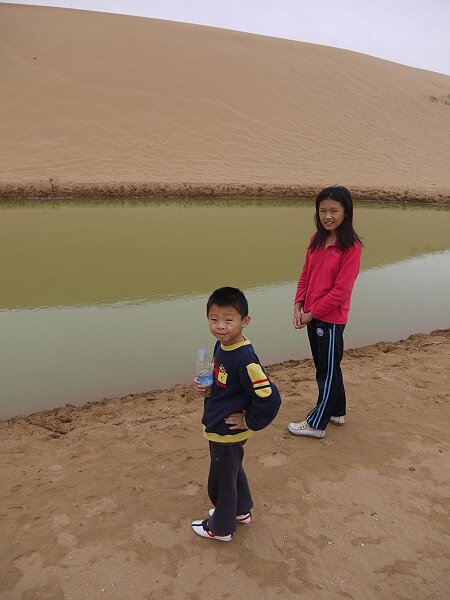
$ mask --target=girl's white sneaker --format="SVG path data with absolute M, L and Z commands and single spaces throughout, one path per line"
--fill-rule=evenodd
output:
M 300 436 L 312 437 L 319 438 L 323 438 L 325 435 L 325 430 L 317 429 L 310 427 L 306 420 L 299 423 L 292 422 L 288 424 L 288 429 L 292 434 Z
M 329 421 L 337 425 L 343 425 L 345 422 L 345 415 L 341 416 L 331 416 Z

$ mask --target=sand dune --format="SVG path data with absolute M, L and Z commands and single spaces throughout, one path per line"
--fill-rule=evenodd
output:
M 72 10 L 0 4 L 0 35 L 2 86 L 0 101 L 0 191 L 3 196 L 90 194 L 94 191 L 106 195 L 144 195 L 156 190 L 155 194 L 252 194 L 299 195 L 336 181 L 371 196 L 390 191 L 397 197 L 419 196 L 447 202 L 450 196 L 450 77 L 404 66 L 352 52 L 315 45 L 167 21 Z
M 344 427 L 328 426 L 324 440 L 295 438 L 286 431 L 286 422 L 304 415 L 315 395 L 312 360 L 291 361 L 269 368 L 283 395 L 282 411 L 272 425 L 249 440 L 245 459 L 255 498 L 254 523 L 240 527 L 230 545 L 198 538 L 190 529 L 190 520 L 205 516 L 209 507 L 206 488 L 208 449 L 200 428 L 202 402 L 189 385 L 77 407 L 66 407 L 0 423 L 0 448 L 2 456 L 2 492 L 0 498 L 0 596 L 1 600 L 72 598 L 82 600 L 105 598 L 109 600 L 244 598 L 251 600 L 337 600 L 342 598 L 376 600 L 443 600 L 448 597 L 450 562 L 448 530 L 448 450 L 450 329 L 394 343 L 384 343 L 348 351 L 343 362 L 349 398 L 349 416 Z

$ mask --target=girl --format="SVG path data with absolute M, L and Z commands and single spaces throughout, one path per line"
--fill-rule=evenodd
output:
M 302 423 L 289 423 L 288 430 L 295 435 L 323 438 L 328 421 L 341 425 L 345 422 L 346 400 L 340 364 L 343 354 L 343 333 L 347 320 L 353 286 L 359 272 L 362 249 L 362 241 L 353 229 L 353 206 L 350 192 L 343 186 L 324 188 L 316 198 L 315 222 L 317 231 L 310 240 L 305 262 L 299 280 L 295 297 L 293 322 L 296 329 L 307 327 L 308 335 L 316 371 L 316 378 L 319 391 L 317 404 Z

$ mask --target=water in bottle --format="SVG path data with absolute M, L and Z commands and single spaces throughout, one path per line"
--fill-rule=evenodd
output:
M 212 392 L 213 382 L 213 372 L 210 359 L 207 354 L 205 349 L 202 348 L 197 351 L 196 364 L 196 376 L 198 380 L 201 384 L 205 386 L 206 390 L 206 397 L 210 396 Z

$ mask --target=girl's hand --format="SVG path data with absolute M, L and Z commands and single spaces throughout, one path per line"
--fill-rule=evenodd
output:
M 230 430 L 241 429 L 245 430 L 246 429 L 247 429 L 245 425 L 243 420 L 244 418 L 244 413 L 233 413 L 224 419 L 225 423 L 229 425 L 234 425 L 230 427 Z
M 313 316 L 311 312 L 306 312 L 308 313 L 302 313 L 301 318 L 301 322 L 303 326 L 307 325 L 309 323 L 313 320 Z
M 195 390 L 196 390 L 198 394 L 205 396 L 206 390 L 205 386 L 201 384 L 197 378 L 194 378 L 193 382 L 194 384 Z
M 303 328 L 306 324 L 302 324 L 303 306 L 299 304 L 295 304 L 294 307 L 294 314 L 293 321 L 294 327 L 295 329 L 299 329 Z

